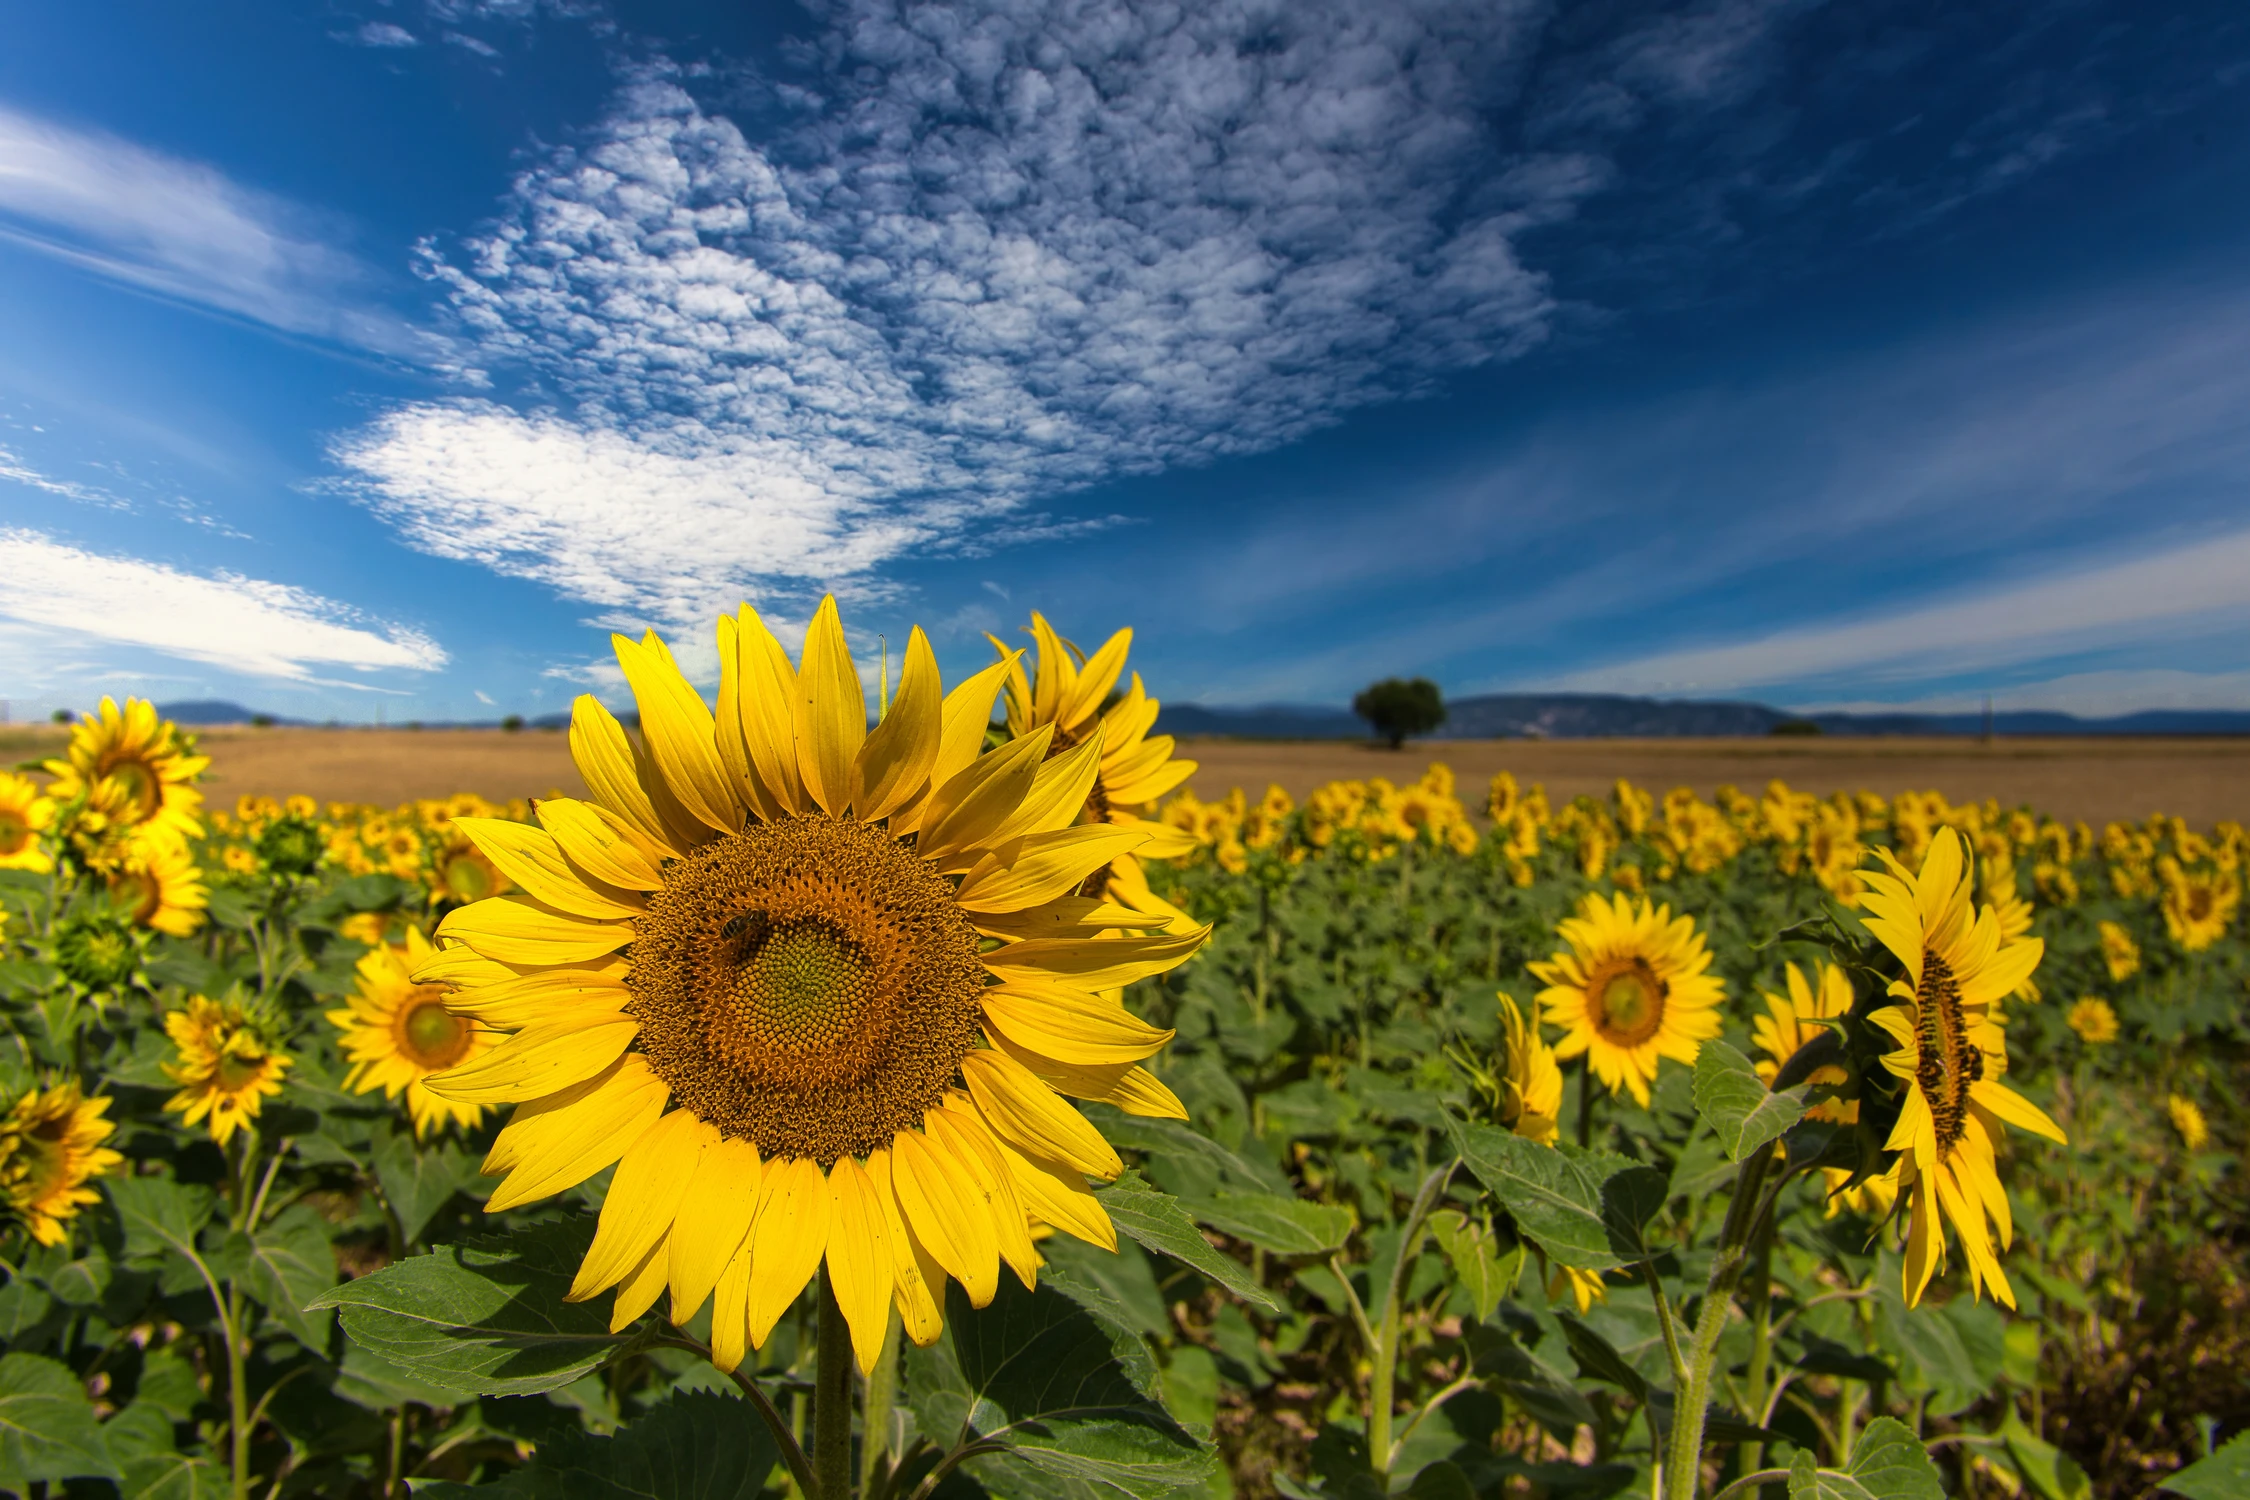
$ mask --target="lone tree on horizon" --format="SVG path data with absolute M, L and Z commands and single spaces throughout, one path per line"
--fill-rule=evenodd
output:
M 1399 750 L 1407 738 L 1426 734 L 1444 724 L 1447 715 L 1438 686 L 1426 678 L 1389 678 L 1373 684 L 1352 700 L 1352 712 L 1367 721 L 1378 736 L 1387 739 L 1390 749 Z

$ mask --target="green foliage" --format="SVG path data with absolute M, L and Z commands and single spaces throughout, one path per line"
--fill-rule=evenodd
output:
M 1367 721 L 1378 736 L 1386 739 L 1393 749 L 1401 747 L 1405 739 L 1427 734 L 1445 723 L 1446 712 L 1438 686 L 1426 678 L 1386 678 L 1361 691 L 1352 701 L 1352 712 Z

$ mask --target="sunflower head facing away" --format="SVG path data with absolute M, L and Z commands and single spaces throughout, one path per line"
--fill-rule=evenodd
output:
M 259 1115 L 264 1097 L 280 1094 L 283 1075 L 294 1061 L 278 1047 L 272 1023 L 261 1009 L 232 995 L 216 1001 L 199 995 L 190 997 L 186 1006 L 165 1015 L 165 1028 L 174 1043 L 179 1061 L 164 1064 L 165 1073 L 182 1086 L 163 1108 L 182 1115 L 185 1126 L 207 1120 L 212 1139 L 223 1147 L 237 1130 L 251 1124 Z
M 1702 1042 L 1720 1034 L 1724 981 L 1708 972 L 1713 958 L 1690 916 L 1672 917 L 1668 909 L 1622 893 L 1607 899 L 1597 892 L 1585 896 L 1576 915 L 1560 922 L 1557 934 L 1570 946 L 1528 969 L 1548 986 L 1537 997 L 1546 1022 L 1564 1030 L 1554 1056 L 1565 1060 L 1586 1054 L 1592 1071 L 1612 1093 L 1628 1091 L 1645 1107 L 1660 1057 L 1693 1066 Z
M 139 927 L 181 937 L 191 936 L 203 922 L 209 899 L 200 871 L 184 843 L 167 834 L 142 832 L 128 839 L 116 859 L 104 867 L 111 900 Z
M 40 837 L 53 824 L 54 804 L 29 778 L 8 772 L 0 772 L 0 870 L 20 870 L 36 874 L 48 873 L 53 867 L 52 857 Z
M 1540 1038 L 1536 1019 L 1526 1019 L 1512 998 L 1504 992 L 1499 995 L 1506 1051 L 1506 1071 L 1502 1104 L 1503 1121 L 1517 1136 L 1550 1144 L 1558 1137 L 1564 1083 L 1554 1051 Z
M 562 1191 L 617 1164 L 573 1297 L 617 1289 L 611 1319 L 621 1329 L 668 1292 L 675 1323 L 713 1302 L 713 1360 L 730 1370 L 758 1345 L 824 1263 L 864 1370 L 872 1367 L 893 1303 L 918 1343 L 937 1338 L 947 1276 L 984 1306 L 1003 1262 L 1029 1285 L 1036 1273 L 1032 1220 L 1114 1249 L 1114 1231 L 1087 1182 L 1122 1170 L 1114 1150 L 1064 1096 L 1108 1101 L 1130 1113 L 1185 1118 L 1178 1101 L 1142 1064 L 1172 1037 L 1127 1013 L 1113 992 L 1184 961 L 1206 938 L 1079 892 L 1091 876 L 1145 841 L 1138 828 L 1081 820 L 1105 756 L 1099 732 L 1056 755 L 1054 723 L 986 752 L 985 727 L 1012 655 L 946 693 L 924 634 L 910 637 L 897 693 L 873 728 L 833 600 L 822 601 L 796 663 L 750 607 L 718 622 L 721 677 L 714 715 L 655 636 L 614 642 L 641 716 L 637 741 L 592 697 L 576 703 L 570 744 L 590 797 L 541 801 L 537 827 L 466 817 L 455 824 L 518 890 L 452 911 L 414 981 L 447 985 L 453 1013 L 512 1035 L 426 1085 L 460 1105 L 518 1105 L 486 1161 L 496 1211 Z
M 2030 978 L 2044 951 L 2038 938 L 2005 941 L 1995 908 L 1974 905 L 1971 865 L 1959 835 L 1941 827 L 1929 843 L 1919 871 L 1911 871 L 1886 850 L 1878 850 L 1889 869 L 1866 871 L 1861 903 L 1869 931 L 1897 958 L 1905 973 L 1888 988 L 1898 1003 L 1878 1009 L 1871 1019 L 1899 1045 L 1882 1059 L 1887 1069 L 1906 1083 L 1900 1114 L 1885 1149 L 1901 1153 L 1895 1170 L 1910 1213 L 1904 1280 L 1906 1300 L 1915 1304 L 1947 1254 L 1946 1225 L 1959 1236 L 1977 1294 L 1987 1287 L 2012 1308 L 2013 1295 L 1995 1252 L 2012 1240 L 2012 1215 L 1995 1167 L 1994 1144 L 2004 1122 L 2062 1142 L 2064 1133 L 2042 1110 L 2000 1082 L 2007 1062 L 2004 1034 L 1991 1009 Z
M 148 700 L 129 699 L 123 711 L 107 696 L 94 714 L 82 717 L 75 725 L 65 757 L 45 762 L 54 780 L 49 794 L 62 804 L 84 799 L 83 816 L 89 831 L 110 837 L 141 830 L 164 831 L 184 840 L 203 833 L 197 815 L 202 799 L 192 782 L 209 764 L 208 758 L 190 752 L 174 724 L 161 718 Z
M 362 1094 L 380 1088 L 388 1099 L 404 1098 L 418 1137 L 450 1123 L 472 1128 L 483 1118 L 483 1106 L 444 1099 L 430 1092 L 424 1082 L 432 1074 L 471 1062 L 499 1039 L 488 1027 L 446 1009 L 444 988 L 417 984 L 409 976 L 434 956 L 434 949 L 418 930 L 409 927 L 400 946 L 378 944 L 358 961 L 356 990 L 344 1007 L 325 1014 L 340 1029 L 343 1051 L 352 1064 L 344 1083 Z
M 1764 1055 L 1755 1064 L 1756 1074 L 1769 1085 L 1792 1056 L 1822 1031 L 1818 1021 L 1843 1018 L 1852 1008 L 1854 997 L 1849 978 L 1841 968 L 1825 962 L 1817 964 L 1810 978 L 1795 962 L 1785 965 L 1786 997 L 1762 991 L 1768 1014 L 1753 1018 L 1753 1041 Z M 1807 1118 L 1845 1124 L 1855 1123 L 1859 1114 L 1857 1100 L 1829 1098 L 1807 1108 Z M 1806 1081 L 1815 1086 L 1843 1087 L 1850 1085 L 1850 1072 L 1843 1066 L 1832 1064 L 1815 1069 Z
M 122 1155 L 103 1144 L 116 1129 L 106 1117 L 109 1098 L 85 1098 L 76 1079 L 27 1091 L 0 1121 L 0 1185 L 9 1207 L 38 1244 L 52 1246 L 65 1240 L 65 1223 L 99 1196 L 84 1184 L 120 1164 Z

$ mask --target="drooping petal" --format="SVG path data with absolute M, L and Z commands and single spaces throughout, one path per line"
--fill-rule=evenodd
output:
M 675 1325 L 689 1321 L 712 1293 L 726 1267 L 749 1237 L 760 1199 L 762 1165 L 756 1147 L 745 1139 L 722 1140 L 704 1153 L 678 1211 L 670 1243 L 668 1275 L 672 1290 L 671 1320 Z
M 765 1164 L 757 1219 L 751 1230 L 751 1278 L 747 1311 L 749 1335 L 753 1347 L 762 1348 L 776 1321 L 796 1300 L 820 1265 L 826 1251 L 830 1222 L 829 1186 L 818 1165 L 805 1157 L 773 1160 Z
M 1173 1039 L 1174 1031 L 1154 1027 L 1132 1015 L 1119 1003 L 1071 986 L 1028 983 L 990 987 L 978 993 L 988 1025 L 1033 1050 L 1062 1061 L 1091 1065 L 1136 1063 L 1152 1055 Z
M 716 1130 L 683 1108 L 662 1116 L 624 1151 L 600 1212 L 595 1235 L 565 1300 L 581 1302 L 620 1282 L 640 1268 L 669 1231 L 703 1152 L 719 1138 Z
M 640 1055 L 628 1053 L 583 1096 L 573 1090 L 519 1107 L 516 1118 L 503 1131 L 486 1163 L 488 1174 L 495 1158 L 507 1154 L 515 1164 L 486 1203 L 486 1213 L 498 1212 L 574 1186 L 616 1161 L 662 1109 L 670 1090 Z M 534 1124 L 538 1130 L 511 1147 L 509 1132 Z M 559 1099 L 567 1102 L 526 1119 L 526 1113 Z
M 1048 1224 L 1086 1242 L 1114 1252 L 1117 1245 L 1115 1227 L 1095 1194 L 1087 1187 L 1083 1175 L 1062 1163 L 1031 1157 L 1017 1151 L 1006 1139 L 997 1139 L 998 1146 L 1013 1175 L 1019 1198 L 1029 1211 Z
M 426 1077 L 425 1086 L 438 1097 L 465 1104 L 519 1103 L 538 1099 L 602 1073 L 622 1054 L 638 1032 L 638 1022 L 628 1015 L 612 1013 L 584 1022 L 567 1020 L 542 1024 L 524 1030 L 461 1066 Z
M 989 1127 L 967 1097 L 949 1094 L 945 1102 L 924 1117 L 930 1138 L 943 1140 L 957 1162 L 966 1167 L 982 1200 L 985 1215 L 994 1228 L 997 1251 L 1027 1289 L 1034 1288 L 1040 1259 L 1030 1238 L 1027 1219 Z
M 661 1238 L 644 1256 L 641 1262 L 621 1283 L 614 1299 L 609 1331 L 618 1334 L 650 1309 L 662 1292 L 666 1281 L 667 1245 Z
M 924 1132 L 910 1130 L 899 1133 L 892 1146 L 893 1187 L 904 1217 L 915 1238 L 964 1289 L 975 1307 L 987 1306 L 997 1292 L 999 1249 L 996 1231 L 975 1178 L 966 1164 L 956 1161 L 950 1148 Z
M 927 1347 L 942 1334 L 941 1302 L 945 1278 L 944 1268 L 912 1232 L 899 1205 L 894 1185 L 893 1153 L 880 1148 L 870 1154 L 866 1166 L 870 1188 L 885 1218 L 888 1246 L 892 1260 L 894 1302 L 901 1312 L 903 1330 L 920 1347 Z
M 1063 1162 L 1088 1175 L 1112 1179 L 1122 1174 L 1123 1162 L 1097 1129 L 1034 1074 L 1003 1051 L 980 1049 L 966 1054 L 960 1066 L 978 1110 L 993 1133 L 1026 1154 Z
M 857 1162 L 847 1156 L 838 1160 L 829 1173 L 830 1217 L 826 1257 L 832 1289 L 850 1330 L 856 1358 L 863 1377 L 872 1373 L 885 1336 L 894 1288 L 892 1254 L 888 1241 L 888 1226 L 873 1184 Z

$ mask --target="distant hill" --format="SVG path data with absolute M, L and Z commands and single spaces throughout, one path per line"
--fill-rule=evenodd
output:
M 1666 737 L 1753 737 L 1771 734 L 1776 725 L 1809 719 L 1829 735 L 1976 735 L 1985 728 L 1982 714 L 1931 715 L 1823 713 L 1801 716 L 1752 702 L 1673 700 L 1601 694 L 1492 694 L 1449 700 L 1447 722 L 1431 739 Z M 1176 735 L 1263 739 L 1338 739 L 1370 737 L 1366 724 L 1348 711 L 1328 706 L 1279 704 L 1240 708 L 1167 703 L 1160 712 L 1157 732 Z M 2250 734 L 2250 711 L 2159 710 L 2100 720 L 2053 712 L 2002 712 L 1994 715 L 1993 728 L 2000 735 L 2075 735 Z
M 211 727 L 248 724 L 259 713 L 236 703 L 224 700 L 190 700 L 156 705 L 161 717 L 192 727 Z M 275 715 L 267 717 L 275 724 L 297 724 L 307 722 Z

